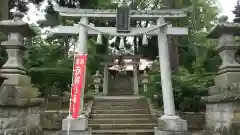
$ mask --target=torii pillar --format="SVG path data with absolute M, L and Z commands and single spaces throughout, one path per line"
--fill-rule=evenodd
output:
M 161 75 L 162 93 L 163 97 L 164 113 L 159 119 L 158 117 L 158 127 L 155 127 L 155 135 L 188 135 L 187 128 L 187 121 L 182 119 L 178 116 L 176 115 L 175 110 L 174 100 L 172 83 L 171 74 L 171 67 L 170 60 L 168 43 L 167 36 L 167 31 L 168 27 L 164 26 L 166 27 L 161 27 L 158 32 L 158 47 L 159 51 L 160 67 Z M 163 18 L 159 18 L 157 21 L 158 26 L 159 25 L 165 23 L 165 21 Z
M 70 116 L 69 116 L 65 119 L 62 122 L 62 129 L 60 133 L 60 135 L 78 134 L 79 135 L 91 135 L 91 130 L 92 129 L 88 128 L 88 120 L 85 115 L 84 117 L 83 110 L 84 91 L 85 85 L 85 74 L 84 77 L 82 87 L 81 101 L 79 115 L 78 119 L 74 119 Z M 79 38 L 76 46 L 75 53 L 78 54 L 86 54 L 87 52 L 87 46 L 86 48 L 87 43 L 88 31 L 85 27 L 81 26 L 79 26 Z M 80 20 L 80 22 L 84 24 L 88 24 L 88 18 L 86 17 L 82 17 Z M 86 71 L 85 72 L 86 74 Z

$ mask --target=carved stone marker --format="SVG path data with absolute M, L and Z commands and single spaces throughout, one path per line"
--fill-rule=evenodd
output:
M 240 64 L 235 60 L 237 49 L 239 49 L 239 44 L 234 41 L 234 36 L 240 36 L 240 29 L 239 24 L 227 22 L 227 17 L 220 17 L 220 22 L 213 30 L 208 36 L 208 38 L 217 39 L 219 40 L 219 44 L 216 49 L 218 52 L 222 60 L 222 64 L 219 68 L 219 74 L 215 78 L 215 85 L 210 88 L 208 97 L 203 97 L 202 99 L 207 102 L 206 109 L 206 127 L 209 131 L 213 131 L 214 134 L 235 135 L 240 134 L 240 116 L 240 86 Z
M 130 32 L 130 9 L 126 3 L 121 1 L 121 2 L 118 8 L 117 9 L 117 15 L 116 22 L 117 32 L 122 33 L 126 33 Z
M 23 44 L 24 37 L 31 37 L 37 35 L 31 29 L 28 24 L 22 21 L 23 14 L 19 12 L 13 13 L 14 19 L 12 20 L 8 20 L 0 21 L 0 31 L 8 35 L 8 40 L 1 43 L 6 49 L 8 55 L 8 59 L 6 63 L 5 63 L 0 71 L 1 74 L 7 78 L 3 83 L 0 88 L 0 116 L 1 122 L 0 133 L 8 134 L 12 134 L 21 133 L 24 135 L 42 135 L 41 128 L 39 125 L 39 118 L 40 108 L 39 110 L 40 105 L 44 100 L 37 98 L 38 94 L 38 90 L 32 86 L 30 77 L 26 76 L 26 70 L 23 65 L 23 57 L 25 48 Z

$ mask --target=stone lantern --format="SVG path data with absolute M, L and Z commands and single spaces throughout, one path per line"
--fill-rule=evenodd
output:
M 8 59 L 6 63 L 2 67 L 0 72 L 4 77 L 2 80 L 4 80 L 3 83 L 0 88 L 0 116 L 1 122 L 4 126 L 0 128 L 0 134 L 12 134 L 19 133 L 31 135 L 38 135 L 42 134 L 41 132 L 40 119 L 40 104 L 43 103 L 43 99 L 37 98 L 38 94 L 38 90 L 32 86 L 31 82 L 31 78 L 26 74 L 26 70 L 23 65 L 23 60 L 24 52 L 26 49 L 23 42 L 25 37 L 32 37 L 37 35 L 29 26 L 26 22 L 22 21 L 23 14 L 19 12 L 15 12 L 13 15 L 14 19 L 12 20 L 6 20 L 0 21 L 0 31 L 8 35 L 8 40 L 1 43 L 1 45 L 5 47 L 8 55 Z M 7 78 L 4 81 L 5 76 Z
M 147 92 L 148 90 L 147 85 L 148 87 L 149 80 L 149 76 L 146 70 L 144 70 L 143 78 L 142 82 L 144 90 L 144 92 Z
M 4 46 L 8 55 L 8 59 L 6 63 L 2 66 L 0 73 L 7 77 L 8 79 L 4 81 L 1 88 L 0 97 L 0 103 L 7 103 L 8 104 L 12 102 L 14 104 L 20 103 L 20 100 L 23 99 L 29 98 L 33 98 L 38 96 L 38 90 L 32 86 L 30 77 L 26 75 L 26 70 L 23 65 L 23 62 L 24 52 L 26 49 L 23 44 L 24 38 L 25 37 L 31 37 L 36 36 L 36 33 L 31 29 L 27 23 L 21 20 L 23 16 L 23 14 L 19 12 L 17 12 L 13 14 L 15 19 L 11 20 L 5 20 L 0 22 L 0 31 L 6 34 L 8 34 L 8 40 L 3 42 L 2 41 L 2 46 Z M 16 94 L 14 100 L 10 102 L 7 101 L 8 96 L 7 96 L 11 90 L 15 91 L 10 94 Z M 14 87 L 14 90 L 11 88 Z
M 215 85 L 209 88 L 209 96 L 201 98 L 207 103 L 206 108 L 206 126 L 207 130 L 214 131 L 214 134 L 240 134 L 239 130 L 240 126 L 238 123 L 240 123 L 240 111 L 239 113 L 240 107 L 240 87 L 239 89 L 240 83 L 240 64 L 236 60 L 236 53 L 240 46 L 239 43 L 235 43 L 234 37 L 240 36 L 240 24 L 227 22 L 228 17 L 224 16 L 219 19 L 219 23 L 211 32 L 207 37 L 213 39 L 218 39 L 219 41 L 218 45 L 216 49 L 222 60 L 222 64 L 219 68 L 218 75 L 214 78 Z
M 102 76 L 98 70 L 97 70 L 95 75 L 94 76 L 94 81 L 93 81 L 96 94 L 97 93 L 99 93 L 100 87 L 102 83 L 101 84 Z

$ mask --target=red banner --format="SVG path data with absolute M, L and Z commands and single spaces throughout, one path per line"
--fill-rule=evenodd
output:
M 76 119 L 78 117 L 80 109 L 81 100 L 82 92 L 84 84 L 85 71 L 87 58 L 87 54 L 77 54 L 79 55 L 75 55 L 74 61 L 73 76 L 72 88 L 71 99 L 70 109 L 72 116 L 72 118 Z

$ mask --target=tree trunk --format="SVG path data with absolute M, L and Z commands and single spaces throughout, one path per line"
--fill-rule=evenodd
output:
M 168 36 L 169 50 L 170 58 L 169 58 L 171 62 L 171 67 L 172 71 L 178 71 L 179 65 L 179 57 L 178 46 L 179 42 L 177 37 L 172 36 Z M 163 0 L 164 4 L 166 9 L 172 9 L 176 7 L 175 5 L 175 3 L 176 5 L 175 0 Z M 176 22 L 172 22 L 174 26 L 174 24 Z
M 0 9 L 0 20 L 7 20 L 9 17 L 9 0 L 1 0 Z

